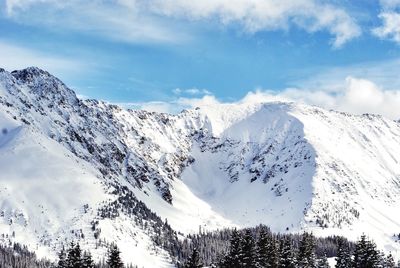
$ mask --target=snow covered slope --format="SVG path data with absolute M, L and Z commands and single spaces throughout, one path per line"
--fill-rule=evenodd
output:
M 82 240 L 81 245 L 84 249 L 89 249 L 97 256 L 104 256 L 106 249 L 104 241 L 117 241 L 123 252 L 124 261 L 148 267 L 169 267 L 170 259 L 167 253 L 155 245 L 150 236 L 152 231 L 132 222 L 136 220 L 128 215 L 122 215 L 117 218 L 105 217 L 100 213 L 107 214 L 110 210 L 109 203 L 115 202 L 118 196 L 113 193 L 116 189 L 107 181 L 99 170 L 90 163 L 81 158 L 57 141 L 45 135 L 43 131 L 49 131 L 50 125 L 45 125 L 47 119 L 43 118 L 41 130 L 26 121 L 15 120 L 8 110 L 0 109 L 0 164 L 1 168 L 0 177 L 0 242 L 17 241 L 36 251 L 40 257 L 55 257 L 60 248 L 72 241 Z M 22 94 L 28 88 L 20 87 L 21 92 L 11 91 L 14 87 L 6 88 L 7 84 L 3 84 L 0 88 L 0 97 L 7 107 L 15 107 L 6 100 L 16 101 L 16 98 L 8 96 L 9 92 L 18 94 L 20 98 L 28 96 Z M 16 82 L 7 73 L 5 78 L 10 78 L 12 82 Z M 131 205 L 135 206 L 136 200 L 132 200 Z M 24 117 L 30 114 L 21 112 Z M 23 105 L 30 106 L 29 101 Z M 137 249 L 130 253 L 132 247 Z
M 399 163 L 400 141 L 400 124 L 377 115 L 365 115 L 359 116 L 291 103 L 269 103 L 263 104 L 223 105 L 202 107 L 199 111 L 212 121 L 209 126 L 224 121 L 228 123 L 193 145 L 192 156 L 197 160 L 184 171 L 182 179 L 197 196 L 206 201 L 221 215 L 242 226 L 250 226 L 261 222 L 270 226 L 277 231 L 299 231 L 303 229 L 311 230 L 320 235 L 341 234 L 356 240 L 363 232 L 374 238 L 380 246 L 396 252 L 400 246 L 393 240 L 393 236 L 400 228 L 400 216 L 398 212 L 400 205 L 400 167 Z M 235 109 L 237 120 L 224 120 L 225 113 L 232 115 L 231 109 Z
M 96 100 L 82 101 L 58 79 L 35 67 L 10 73 L 0 69 L 0 164 L 2 171 L 0 177 L 0 232 L 5 234 L 3 239 L 24 242 L 40 252 L 55 252 L 63 243 L 85 237 L 85 248 L 93 248 L 104 240 L 118 242 L 126 259 L 147 267 L 167 267 L 172 260 L 161 246 L 159 232 L 173 241 L 173 230 L 185 233 L 228 226 L 248 226 L 264 223 L 271 226 L 273 230 L 293 232 L 308 229 L 320 235 L 341 233 L 355 240 L 363 231 L 369 234 L 382 246 L 391 251 L 400 249 L 399 244 L 392 239 L 392 234 L 400 232 L 400 216 L 397 211 L 400 206 L 400 123 L 377 116 L 369 115 L 357 116 L 291 103 L 253 103 L 219 104 L 201 107 L 174 115 L 128 110 Z M 101 244 L 97 251 L 101 253 L 104 248 Z

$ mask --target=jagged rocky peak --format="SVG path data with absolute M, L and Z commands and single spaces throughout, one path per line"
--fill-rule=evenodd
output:
M 29 67 L 22 70 L 16 70 L 11 72 L 11 75 L 14 76 L 17 81 L 29 87 L 32 93 L 36 94 L 39 98 L 50 99 L 54 101 L 58 104 L 65 104 L 67 103 L 72 105 L 77 103 L 79 101 L 74 91 L 68 88 L 61 80 L 47 72 L 37 67 Z
M 19 80 L 26 82 L 30 82 L 34 80 L 36 78 L 34 77 L 45 76 L 52 77 L 52 75 L 46 71 L 43 70 L 37 67 L 30 67 L 20 70 L 15 70 L 10 73 Z

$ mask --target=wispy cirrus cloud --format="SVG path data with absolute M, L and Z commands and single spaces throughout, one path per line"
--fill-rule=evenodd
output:
M 379 0 L 380 4 L 383 9 L 394 9 L 400 6 L 400 0 Z
M 186 89 L 176 88 L 172 91 L 175 95 L 212 95 L 212 92 L 206 89 L 190 88 Z
M 361 28 L 350 14 L 343 8 L 334 3 L 330 4 L 326 1 L 312 0 L 300 0 L 296 1 L 282 0 L 194 0 L 190 1 L 180 0 L 169 1 L 157 0 L 136 0 L 92 1 L 74 0 L 70 1 L 50 0 L 7 0 L 6 7 L 9 16 L 19 20 L 71 28 L 94 33 L 118 40 L 130 42 L 178 42 L 189 39 L 191 34 L 183 28 L 177 29 L 178 25 L 182 25 L 181 21 L 190 21 L 214 23 L 224 26 L 237 25 L 245 32 L 250 34 L 263 31 L 287 30 L 294 26 L 310 33 L 320 31 L 328 31 L 332 36 L 332 46 L 337 48 L 361 34 Z M 31 16 L 36 11 L 47 16 Z
M 274 30 L 286 30 L 293 26 L 301 28 L 308 32 L 327 31 L 333 35 L 332 45 L 335 47 L 340 47 L 345 43 L 361 34 L 361 29 L 353 18 L 342 8 L 332 4 L 328 4 L 327 1 L 301 0 L 297 1 L 281 0 L 222 0 L 204 1 L 198 0 L 192 1 L 178 0 L 172 1 L 152 0 L 150 5 L 154 11 L 165 16 L 176 17 L 183 17 L 194 20 L 210 20 L 215 19 L 223 25 L 237 24 L 241 25 L 244 31 L 251 33 Z
M 153 15 L 143 10 L 136 6 L 135 1 L 106 1 L 96 0 L 92 1 L 76 0 L 67 1 L 53 0 L 7 0 L 6 7 L 8 18 L 19 23 L 46 27 L 51 30 L 67 30 L 103 38 L 114 41 L 129 43 L 174 43 L 183 42 L 189 39 L 189 35 L 180 27 L 159 17 Z
M 83 69 L 87 67 L 87 64 L 81 62 L 80 60 L 63 57 L 39 51 L 23 46 L 2 40 L 0 40 L 0 59 L 1 67 L 11 71 L 13 70 L 25 68 L 29 66 L 35 66 L 56 74 L 63 73 L 70 73 L 79 72 Z

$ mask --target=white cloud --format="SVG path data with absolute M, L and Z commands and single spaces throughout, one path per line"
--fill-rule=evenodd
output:
M 246 98 L 256 99 L 266 101 L 276 100 L 300 102 L 325 108 L 357 114 L 370 113 L 379 114 L 392 119 L 400 119 L 400 110 L 397 108 L 400 107 L 400 90 L 386 90 L 381 88 L 371 81 L 364 79 L 360 79 L 352 77 L 348 77 L 345 82 L 345 87 L 340 90 L 333 92 L 317 90 L 287 89 L 281 92 L 261 91 L 254 93 L 249 93 Z
M 333 35 L 332 46 L 338 47 L 361 34 L 361 29 L 345 9 L 321 0 L 219 0 L 175 0 L 171 1 L 159 0 L 124 0 L 104 1 L 98 0 L 94 1 L 74 0 L 70 1 L 52 0 L 6 0 L 8 15 L 21 18 L 20 14 L 27 14 L 24 21 L 32 23 L 32 18 L 37 22 L 53 24 L 58 23 L 58 26 L 79 28 L 105 35 L 112 38 L 133 42 L 145 41 L 166 42 L 180 41 L 190 37 L 181 30 L 176 29 L 177 24 L 171 25 L 169 18 L 192 21 L 215 22 L 225 26 L 230 25 L 240 25 L 245 32 L 251 33 L 274 30 L 286 30 L 293 26 L 299 27 L 310 33 L 318 31 L 327 31 Z M 31 16 L 28 11 L 44 3 L 38 11 L 46 13 L 46 16 Z M 54 14 L 63 14 L 58 17 Z
M 374 83 L 368 80 L 351 77 L 347 77 L 343 88 L 334 91 L 320 90 L 310 90 L 294 88 L 290 88 L 280 91 L 264 90 L 260 89 L 250 92 L 242 99 L 232 103 L 260 103 L 278 101 L 304 103 L 310 105 L 315 105 L 326 109 L 330 109 L 347 112 L 355 114 L 361 114 L 368 113 L 379 114 L 392 119 L 400 119 L 400 90 L 386 90 L 381 88 Z M 183 109 L 213 105 L 217 105 L 222 103 L 210 94 L 201 98 L 179 98 L 170 102 L 159 102 L 139 103 L 123 104 L 123 106 L 138 109 L 143 109 L 153 111 L 171 113 L 178 113 Z
M 179 88 L 175 88 L 172 92 L 177 95 L 178 95 L 182 93 L 182 90 Z
M 397 71 L 400 69 L 400 58 L 394 58 L 396 59 L 379 61 L 363 62 L 346 66 L 330 67 L 325 68 L 320 66 L 315 67 L 308 70 L 304 70 L 300 74 L 296 74 L 299 78 L 293 77 L 289 83 L 289 84 L 294 87 L 312 90 L 322 90 L 331 92 L 342 91 L 346 86 L 345 82 L 347 77 L 362 77 L 367 79 L 382 87 L 390 90 L 395 89 L 400 89 L 400 79 Z
M 284 30 L 288 29 L 293 25 L 300 27 L 309 32 L 326 30 L 334 36 L 333 46 L 338 47 L 361 34 L 360 28 L 349 14 L 343 9 L 334 5 L 326 4 L 326 1 L 308 0 L 300 0 L 296 1 L 284 0 L 195 0 L 191 1 L 179 0 L 172 1 L 152 0 L 150 3 L 152 10 L 165 16 L 176 17 L 183 17 L 193 20 L 211 20 L 215 18 L 223 25 L 236 24 L 240 24 L 246 32 L 252 33 L 267 30 Z
M 216 98 L 216 97 L 211 95 L 207 95 L 200 98 L 179 98 L 176 102 L 176 104 L 180 105 L 185 108 L 191 108 L 204 106 L 213 105 L 220 103 Z
M 159 101 L 141 102 L 113 103 L 123 107 L 131 109 L 141 109 L 149 111 L 167 113 L 175 114 L 180 112 L 185 109 L 187 109 L 204 106 L 211 105 L 215 105 L 221 103 L 213 95 L 207 95 L 200 98 L 187 98 L 181 97 L 171 101 Z
M 252 97 L 259 99 L 282 100 L 300 102 L 325 108 L 357 114 L 370 113 L 379 114 L 392 119 L 400 119 L 400 110 L 397 108 L 400 107 L 400 90 L 386 90 L 379 87 L 371 81 L 352 77 L 348 77 L 346 80 L 346 87 L 339 91 L 333 92 L 329 92 L 321 90 L 312 90 L 288 89 L 278 93 L 266 92 L 259 91 L 257 95 Z
M 131 43 L 176 43 L 185 41 L 191 38 L 180 27 L 176 27 L 159 17 L 154 16 L 133 4 L 138 1 L 108 1 L 96 0 L 92 1 L 80 0 L 60 1 L 62 0 L 7 0 L 6 5 L 8 17 L 19 23 L 32 25 L 35 24 L 44 27 L 75 31 L 105 38 L 115 41 Z
M 372 30 L 373 34 L 374 34 L 380 38 L 385 39 L 389 39 L 395 42 L 400 43 L 400 14 L 396 12 L 392 11 L 388 12 L 386 12 L 380 13 L 379 17 L 382 21 L 382 25 L 379 27 L 375 28 Z
M 174 94 L 179 95 L 185 94 L 190 95 L 210 95 L 212 94 L 209 90 L 205 89 L 192 88 L 186 89 L 175 88 L 173 91 Z
M 394 9 L 400 6 L 400 0 L 380 0 L 380 3 L 383 9 Z
M 56 74 L 63 73 L 70 73 L 79 72 L 86 66 L 78 60 L 74 60 L 51 55 L 7 42 L 0 40 L 0 51 L 1 67 L 11 71 L 13 70 L 25 68 L 29 66 L 35 66 Z
M 373 29 L 372 30 L 372 34 L 382 39 L 386 39 L 391 40 L 397 43 L 400 43 L 400 13 L 397 11 L 400 6 L 400 0 L 380 0 L 380 4 L 382 9 L 378 16 L 381 19 L 382 25 Z

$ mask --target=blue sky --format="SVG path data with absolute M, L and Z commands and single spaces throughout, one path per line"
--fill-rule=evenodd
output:
M 262 92 L 263 96 L 299 100 L 327 107 L 355 112 L 378 112 L 393 117 L 398 115 L 375 107 L 386 105 L 387 100 L 399 98 L 393 105 L 400 104 L 400 80 L 398 73 L 400 66 L 400 0 L 357 0 L 353 1 L 325 0 L 192 0 L 119 0 L 93 1 L 73 0 L 69 1 L 49 0 L 5 0 L 0 5 L 0 65 L 10 71 L 34 65 L 48 70 L 60 78 L 80 95 L 138 107 L 168 103 L 174 105 L 190 100 L 207 100 L 230 102 L 239 101 L 251 92 Z M 381 93 L 382 103 L 349 104 L 352 87 L 366 86 L 366 94 Z M 325 95 L 321 97 L 313 97 L 316 93 Z M 371 101 L 377 97 L 372 94 Z

